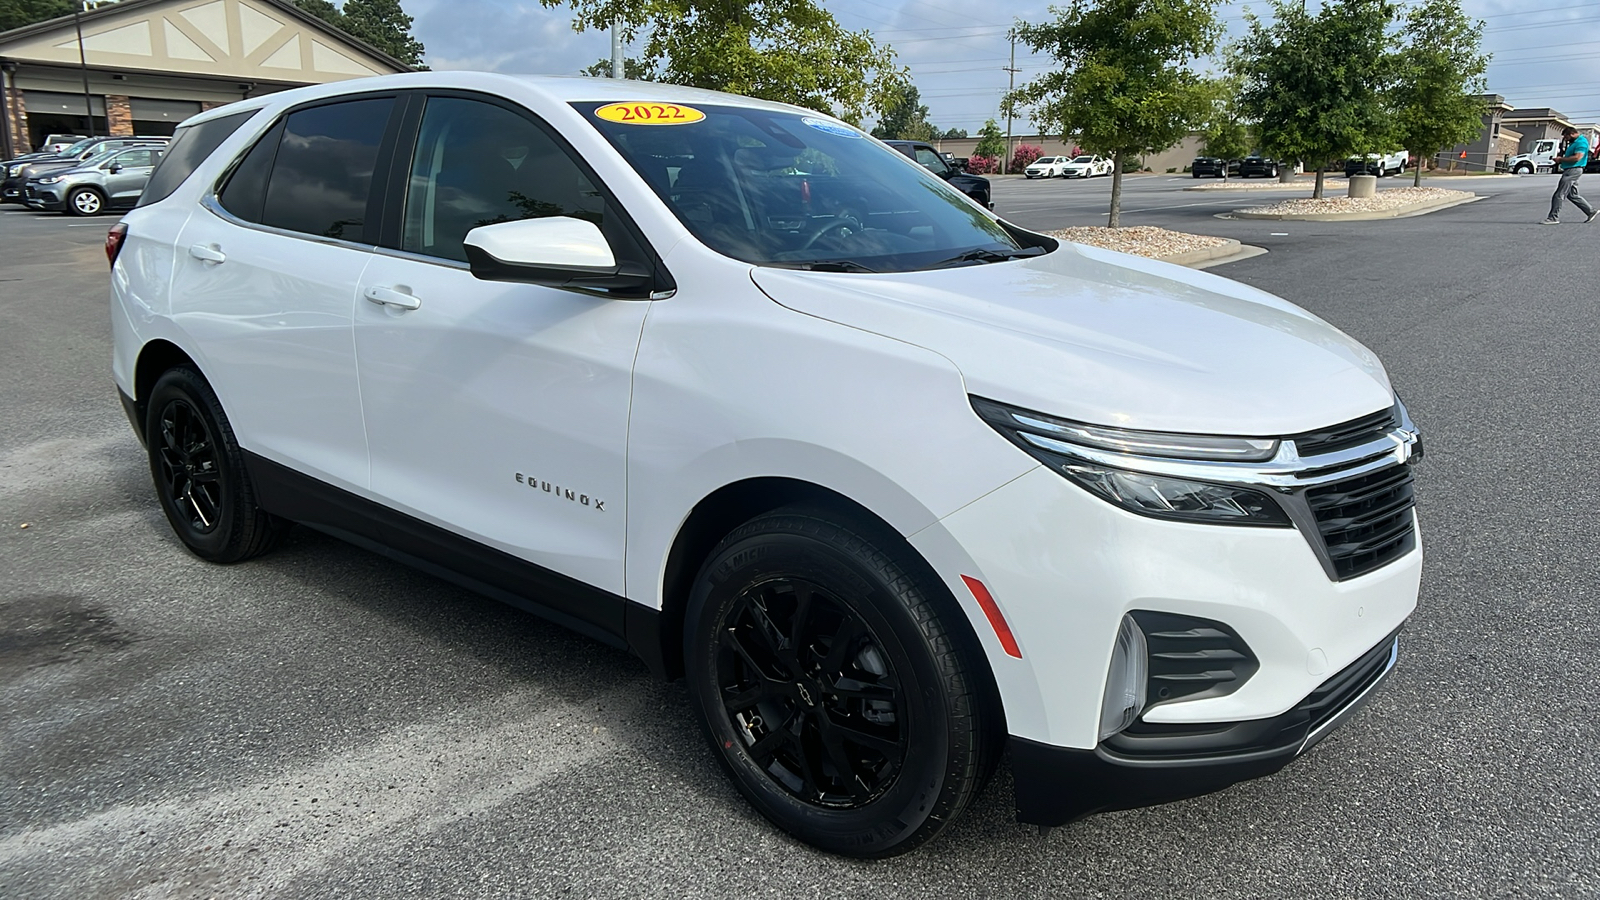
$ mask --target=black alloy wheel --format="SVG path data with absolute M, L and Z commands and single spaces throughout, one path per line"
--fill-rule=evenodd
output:
M 727 714 L 740 729 L 748 756 L 796 798 L 824 808 L 857 809 L 883 795 L 903 769 L 910 725 L 898 678 L 889 665 L 881 640 L 855 611 L 825 587 L 800 579 L 780 577 L 744 588 L 725 615 L 719 629 L 715 677 Z
M 269 550 L 285 527 L 285 523 L 260 509 L 244 467 L 240 450 L 214 391 L 197 371 L 180 367 L 165 372 L 149 394 L 145 434 L 152 476 L 163 511 L 179 539 L 198 556 L 214 562 L 229 563 L 251 558 Z
M 696 581 L 685 619 L 684 648 L 689 690 L 715 754 L 749 802 L 776 825 L 820 849 L 865 858 L 890 856 L 915 848 L 942 830 L 969 804 L 991 772 L 998 750 L 992 700 L 970 632 L 947 626 L 954 602 L 920 587 L 929 574 L 889 534 L 831 513 L 787 508 L 761 516 L 739 527 L 715 548 Z

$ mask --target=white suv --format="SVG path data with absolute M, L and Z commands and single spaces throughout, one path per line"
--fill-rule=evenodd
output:
M 1418 435 L 1375 356 L 1330 325 L 1278 298 L 1210 274 L 1053 240 L 1000 221 L 912 161 L 838 120 L 784 105 L 657 84 L 431 71 L 287 91 L 202 113 L 181 127 L 141 202 L 111 234 L 115 382 L 148 452 L 159 501 L 178 536 L 198 556 L 226 564 L 263 553 L 296 521 L 480 590 L 637 653 L 661 677 L 685 677 L 713 753 L 756 809 L 799 838 L 838 853 L 882 857 L 919 845 L 958 817 L 1008 750 L 1020 821 L 1049 827 L 1098 811 L 1189 796 L 1280 769 L 1338 724 L 1388 673 L 1418 590 L 1421 561 L 1411 482 Z

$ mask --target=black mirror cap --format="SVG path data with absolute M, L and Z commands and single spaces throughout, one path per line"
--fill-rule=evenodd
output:
M 497 259 L 479 247 L 465 244 L 464 248 L 473 277 L 486 281 L 533 284 L 617 298 L 644 298 L 649 296 L 655 283 L 654 273 L 645 266 L 626 261 L 612 267 L 550 267 L 510 263 Z
M 121 172 L 123 167 L 120 163 L 114 163 L 109 166 L 108 171 L 111 174 L 117 174 Z

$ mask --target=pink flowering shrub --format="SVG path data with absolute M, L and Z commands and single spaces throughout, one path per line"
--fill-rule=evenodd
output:
M 1042 147 L 1026 144 L 1020 144 L 1015 148 L 1010 168 L 1011 173 L 1021 172 L 1043 155 Z
M 975 155 L 968 158 L 967 167 L 968 173 L 981 175 L 999 173 L 999 160 L 995 157 L 979 156 Z

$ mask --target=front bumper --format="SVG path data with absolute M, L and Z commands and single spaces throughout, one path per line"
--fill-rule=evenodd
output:
M 57 211 L 64 208 L 64 204 L 58 193 L 50 188 L 43 188 L 30 184 L 25 189 L 23 201 L 26 206 L 32 209 Z
M 1392 671 L 1398 656 L 1398 636 L 1391 635 L 1323 684 L 1291 710 L 1270 719 L 1172 727 L 1135 727 L 1090 750 L 1057 747 L 1013 736 L 1009 742 L 1019 822 L 1057 827 L 1096 812 L 1142 807 L 1198 796 L 1278 771 L 1312 747 L 1355 712 Z

